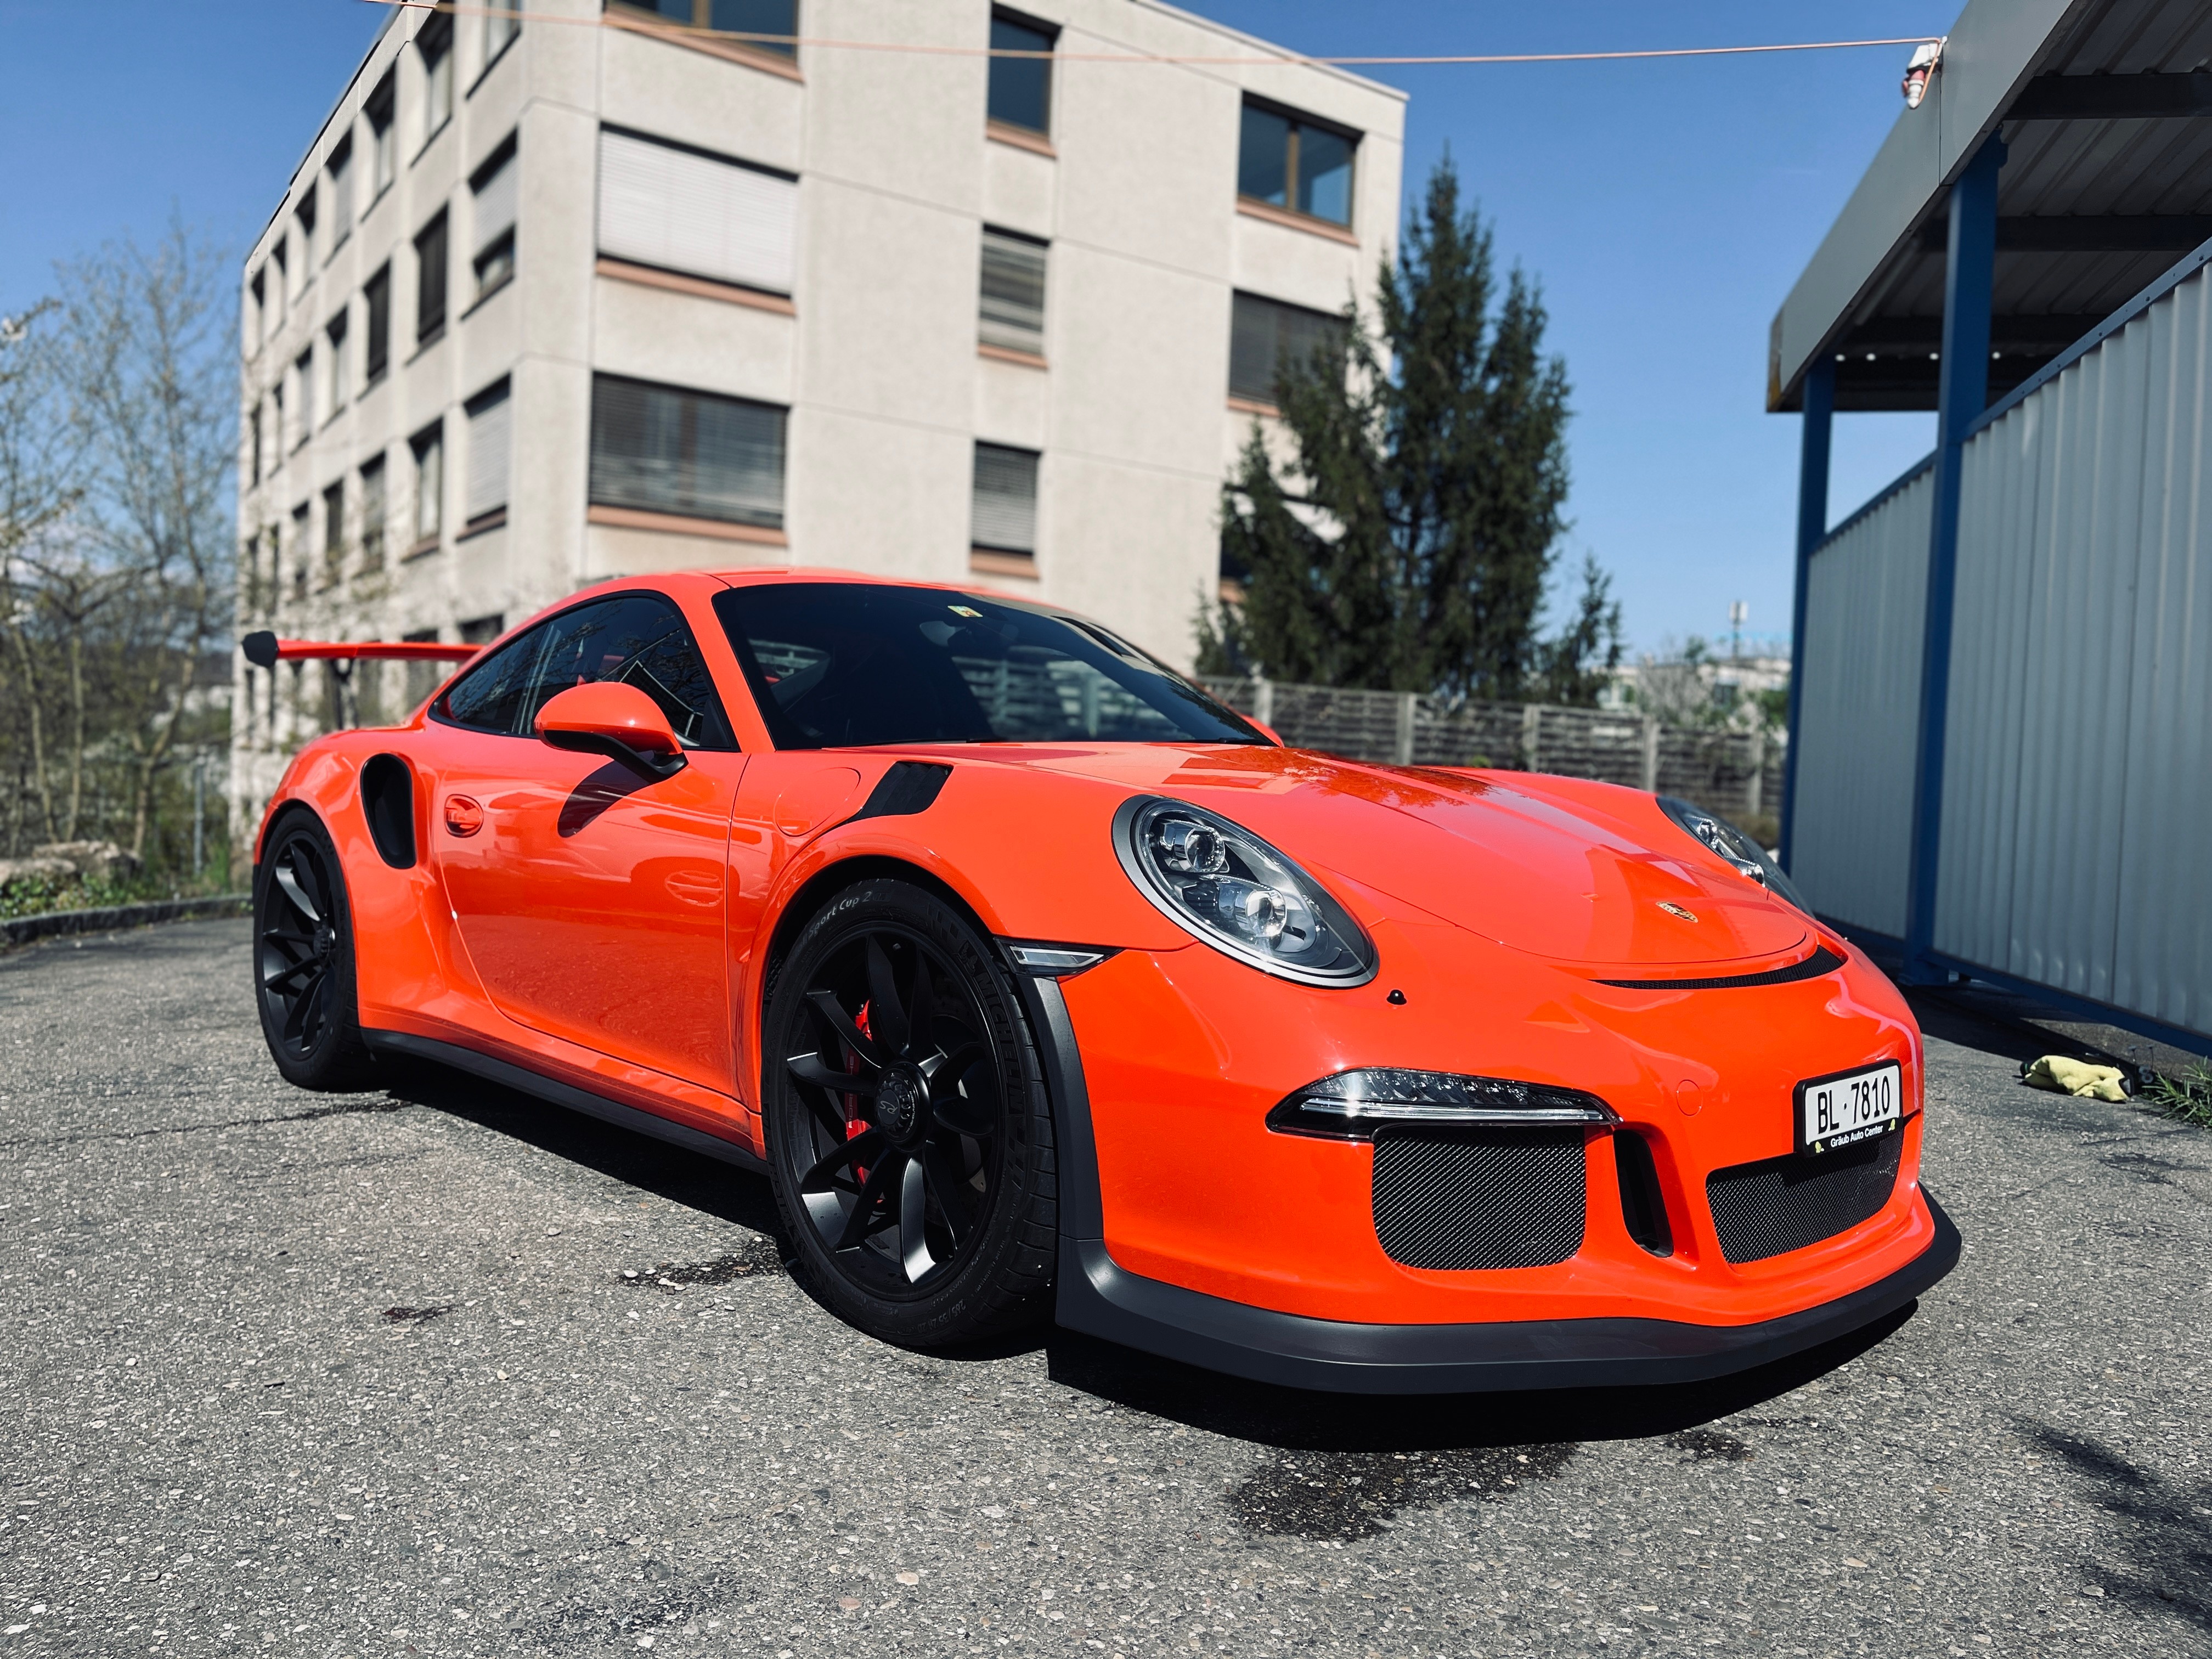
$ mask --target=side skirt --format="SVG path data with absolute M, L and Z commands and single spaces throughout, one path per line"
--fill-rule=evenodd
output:
M 441 1064 L 626 1129 L 764 1175 L 767 1164 L 745 1146 L 514 1064 L 460 1046 L 403 1032 L 363 1030 L 362 1036 L 373 1052 L 408 1057 Z

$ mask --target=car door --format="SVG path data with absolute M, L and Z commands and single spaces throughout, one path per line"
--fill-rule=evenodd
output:
M 681 608 L 665 593 L 646 591 L 597 599 L 552 617 L 465 675 L 431 712 L 441 730 L 431 839 L 463 942 L 489 997 L 501 1013 L 528 1028 L 728 1094 L 732 1089 L 727 956 L 726 836 L 731 811 L 745 763 Z M 684 743 L 684 768 L 656 781 L 600 756 L 556 749 L 531 735 L 537 710 L 561 690 L 599 679 L 634 684 L 655 699 Z

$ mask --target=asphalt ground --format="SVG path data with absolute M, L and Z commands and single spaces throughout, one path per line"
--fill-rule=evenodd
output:
M 2212 1649 L 2212 1482 L 2204 1409 L 2212 1160 L 2204 1135 L 2136 1110 L 2027 1091 L 2013 1076 L 2031 1036 L 1931 1011 L 1929 1179 L 1966 1234 L 1963 1265 L 1910 1314 L 1851 1345 L 1718 1388 L 1372 1403 L 1266 1390 L 1054 1334 L 958 1358 L 897 1352 L 842 1326 L 785 1272 L 763 1182 L 469 1080 L 426 1074 L 367 1097 L 310 1097 L 283 1085 L 265 1058 L 249 1002 L 246 923 L 231 920 L 32 947 L 0 966 L 0 1653 L 847 1655 L 2184 1654 Z

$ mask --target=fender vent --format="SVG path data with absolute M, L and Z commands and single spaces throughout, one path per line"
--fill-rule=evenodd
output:
M 1836 1236 L 1873 1218 L 1884 1206 L 1894 1188 L 1904 1136 L 1900 1130 L 1836 1152 L 1815 1156 L 1798 1154 L 1720 1170 L 1706 1178 L 1708 1201 L 1724 1255 L 1733 1264 L 1762 1261 Z
M 407 762 L 397 756 L 384 752 L 371 758 L 362 769 L 361 786 L 363 808 L 374 844 L 383 860 L 392 868 L 407 869 L 415 866 L 417 856 L 413 772 Z
M 1583 1130 L 1494 1130 L 1446 1136 L 1434 1132 L 1384 1132 L 1376 1142 L 1372 1177 L 1372 1215 L 1378 1239 L 1390 1258 L 1407 1267 L 1434 1270 L 1498 1269 L 1553 1265 L 1565 1261 L 1580 1249 L 1586 1222 L 1586 1163 Z
M 934 802 L 952 771 L 951 766 L 939 763 L 902 761 L 895 763 L 878 781 L 861 808 L 848 822 L 881 816 L 910 816 L 926 811 Z

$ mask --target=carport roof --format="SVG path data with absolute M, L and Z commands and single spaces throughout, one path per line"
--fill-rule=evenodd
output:
M 1946 42 L 1942 66 L 1919 109 L 1904 111 L 1773 322 L 1769 352 L 1769 410 L 1799 408 L 1803 374 L 1819 353 L 1836 355 L 1838 410 L 1933 410 L 1937 390 L 1949 186 L 1989 133 L 2000 132 L 2008 151 L 1999 180 L 1990 394 L 1993 400 L 2028 377 L 2212 234 L 2212 0 L 1972 0 Z

